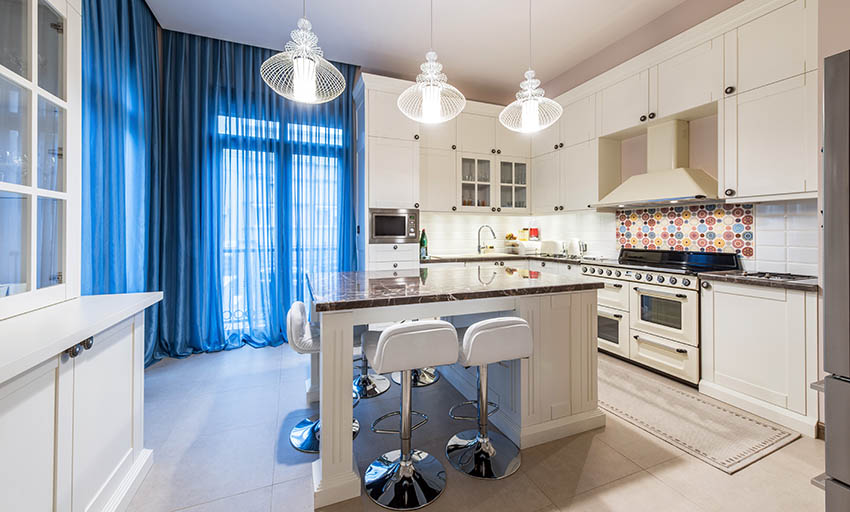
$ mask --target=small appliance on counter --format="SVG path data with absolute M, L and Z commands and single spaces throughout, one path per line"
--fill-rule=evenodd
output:
M 586 244 L 584 244 L 580 239 L 574 238 L 565 242 L 565 247 L 567 256 L 580 258 L 586 250 Z M 583 252 L 582 247 L 585 247 Z
M 540 254 L 541 242 L 537 241 L 521 241 L 523 240 L 517 242 L 517 254 L 523 256 L 537 255 Z
M 529 229 L 528 227 L 528 232 L 529 240 L 534 241 L 539 240 L 539 228 L 537 227 L 530 227 Z
M 562 256 L 564 253 L 564 242 L 555 240 L 544 240 L 540 242 L 540 247 L 539 251 L 540 255 L 547 256 Z

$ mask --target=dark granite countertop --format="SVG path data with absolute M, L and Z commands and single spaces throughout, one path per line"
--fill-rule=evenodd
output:
M 758 286 L 817 292 L 819 289 L 818 280 L 815 276 L 807 279 L 791 279 L 767 278 L 751 275 L 744 271 L 736 270 L 731 271 L 709 272 L 698 273 L 698 277 L 704 280 L 725 282 L 749 285 Z
M 508 266 L 496 268 L 440 268 L 436 265 L 419 269 L 393 271 L 320 273 L 308 275 L 308 282 L 316 311 L 331 311 L 400 305 L 527 295 L 572 292 L 604 288 L 603 283 L 590 278 L 564 276 L 556 273 L 521 270 Z

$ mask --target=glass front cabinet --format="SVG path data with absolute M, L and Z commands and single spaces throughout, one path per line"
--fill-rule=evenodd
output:
M 80 256 L 81 78 L 81 18 L 77 2 L 60 0 L 2 0 L 0 4 L 0 154 L 0 297 L 0 320 L 28 311 L 78 296 L 80 292 L 79 263 Z
M 521 158 L 470 154 L 460 154 L 459 163 L 460 210 L 469 211 L 484 211 L 508 213 L 525 213 L 529 211 L 529 160 Z

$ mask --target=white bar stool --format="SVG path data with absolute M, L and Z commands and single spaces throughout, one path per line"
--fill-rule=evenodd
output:
M 378 374 L 369 374 L 369 364 L 368 359 L 362 344 L 362 334 L 368 330 L 368 326 L 359 326 L 354 328 L 355 342 L 361 342 L 361 354 L 359 358 L 360 366 L 360 374 L 354 378 L 352 386 L 355 393 L 360 399 L 368 399 L 376 397 L 388 391 L 391 385 L 390 380 L 385 376 Z
M 528 323 L 519 317 L 502 317 L 477 322 L 464 331 L 458 361 L 465 366 L 478 366 L 478 400 L 464 402 L 451 408 L 449 414 L 454 419 L 478 420 L 478 429 L 470 429 L 454 435 L 446 446 L 446 456 L 455 469 L 470 476 L 485 479 L 500 479 L 511 475 L 520 468 L 521 460 L 519 448 L 500 432 L 488 432 L 488 416 L 498 411 L 498 405 L 488 401 L 487 364 L 497 362 L 530 357 L 532 353 L 532 336 Z M 478 418 L 458 416 L 453 413 L 456 408 L 467 404 L 476 404 Z M 491 405 L 495 408 L 489 411 Z
M 420 413 L 414 413 L 424 418 L 412 427 L 411 393 L 412 389 L 412 370 L 424 366 L 435 366 L 455 363 L 458 358 L 458 344 L 456 331 L 450 323 L 438 320 L 426 320 L 393 325 L 381 332 L 370 331 L 363 334 L 362 348 L 377 373 L 402 372 L 400 411 L 384 415 L 373 422 L 371 428 L 377 433 L 400 433 L 400 449 L 387 452 L 372 462 L 365 471 L 364 480 L 365 489 L 370 498 L 380 506 L 395 510 L 411 510 L 423 507 L 437 499 L 445 488 L 446 478 L 445 468 L 434 456 L 411 447 L 411 432 L 427 421 L 427 416 Z M 387 430 L 378 428 L 377 423 L 394 415 L 400 415 L 400 430 Z
M 313 354 L 320 352 L 320 333 L 319 326 L 308 322 L 306 307 L 302 301 L 295 301 L 287 314 L 287 335 L 290 346 L 299 354 Z M 290 442 L 295 449 L 308 453 L 319 453 L 321 423 L 318 415 L 301 420 L 290 432 Z M 352 423 L 352 437 L 356 438 L 360 430 L 360 425 L 356 417 Z M 353 391 L 353 408 L 359 404 L 360 398 Z

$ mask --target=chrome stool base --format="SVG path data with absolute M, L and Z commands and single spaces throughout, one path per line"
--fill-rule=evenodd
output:
M 432 366 L 423 368 L 411 370 L 412 374 L 412 383 L 413 387 L 424 387 L 433 384 L 439 380 L 440 374 L 438 370 Z M 401 385 L 401 372 L 393 372 L 391 375 L 392 380 L 397 384 Z
M 301 420 L 291 431 L 289 438 L 292 446 L 297 450 L 306 453 L 319 453 L 321 430 L 321 423 L 318 416 L 315 416 Z M 356 439 L 360 430 L 360 424 L 357 419 L 353 419 L 352 424 L 352 438 Z
M 390 380 L 384 376 L 379 374 L 368 374 L 366 375 L 360 375 L 355 378 L 353 382 L 353 391 L 362 399 L 367 399 L 376 397 L 388 391 L 391 385 Z
M 401 462 L 401 450 L 396 450 L 386 453 L 371 463 L 365 472 L 364 484 L 367 495 L 376 503 L 382 507 L 394 510 L 413 510 L 421 508 L 435 501 L 445 489 L 447 475 L 444 467 L 436 458 L 426 452 L 413 449 L 410 462 Z
M 489 431 L 486 438 L 481 437 L 478 430 L 472 429 L 455 434 L 449 441 L 446 447 L 446 455 L 449 461 L 455 469 L 469 476 L 482 479 L 502 479 L 511 475 L 519 469 L 521 462 L 521 456 L 518 447 L 501 433 L 494 431 Z

